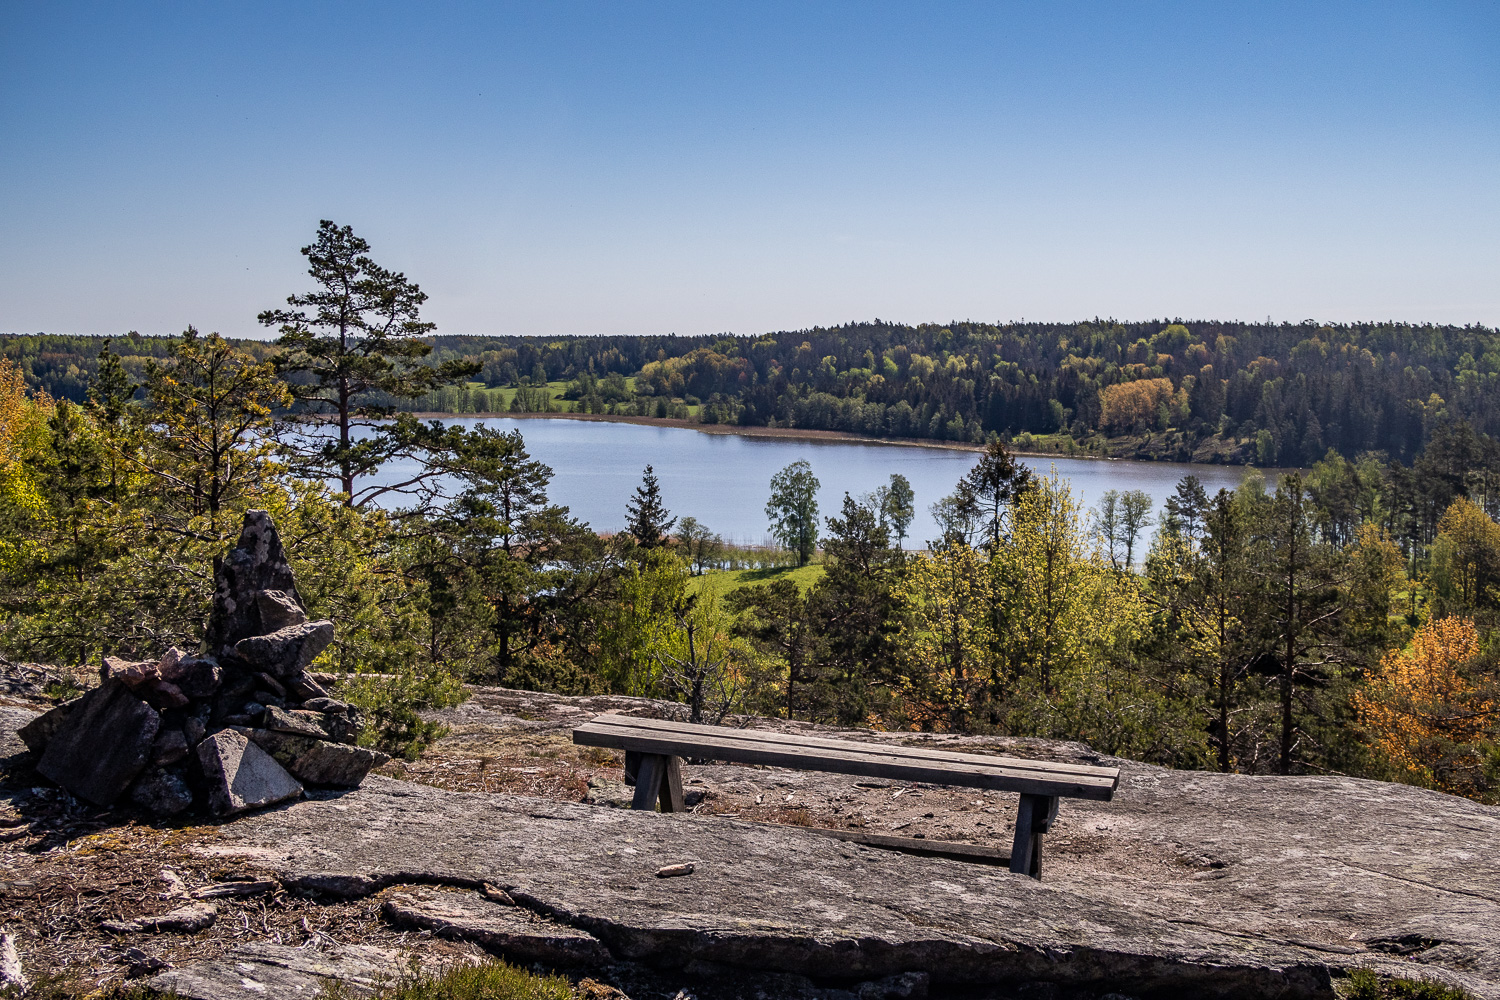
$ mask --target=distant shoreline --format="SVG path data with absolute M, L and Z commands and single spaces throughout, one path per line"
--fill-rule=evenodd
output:
M 462 419 L 571 420 L 672 427 L 697 431 L 701 433 L 778 440 L 799 440 L 832 443 L 849 443 L 973 452 L 982 452 L 987 445 L 926 439 L 877 437 L 844 431 L 799 428 L 706 424 L 679 418 L 661 418 L 625 415 L 570 413 L 486 413 L 464 414 L 424 411 L 411 414 L 420 419 Z M 1165 462 L 1150 458 L 1137 458 L 1091 454 L 1068 454 L 1052 451 L 1019 450 L 1007 444 L 1008 453 L 1017 457 L 1112 462 L 1134 462 L 1228 468 L 1254 469 L 1267 473 L 1279 471 L 1241 463 Z
M 618 414 L 552 413 L 488 413 L 462 414 L 439 412 L 418 412 L 411 414 L 420 419 L 557 419 L 659 426 L 687 429 L 709 434 L 778 439 L 855 443 L 907 447 L 919 447 L 961 451 L 982 451 L 985 446 L 966 442 L 935 441 L 926 439 L 876 437 L 852 432 L 831 430 L 714 424 L 706 424 L 679 418 L 660 418 Z M 1011 451 L 1012 454 L 1036 457 L 1099 458 L 1103 456 L 1068 456 L 1050 452 L 1029 452 Z

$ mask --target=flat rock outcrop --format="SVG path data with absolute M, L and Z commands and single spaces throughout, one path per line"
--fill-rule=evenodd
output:
M 413 950 L 425 960 L 486 950 L 520 961 L 571 967 L 622 985 L 631 996 L 671 996 L 682 986 L 706 1000 L 770 997 L 825 1000 L 928 995 L 1062 1000 L 1197 997 L 1330 997 L 1338 975 L 1360 965 L 1394 977 L 1435 978 L 1500 1000 L 1500 809 L 1408 786 L 1330 777 L 1259 777 L 1174 771 L 1100 757 L 1080 745 L 891 733 L 846 733 L 852 737 L 1119 765 L 1122 785 L 1112 803 L 1066 801 L 1047 843 L 1046 881 L 1021 878 L 993 866 L 885 851 L 755 819 L 1007 847 L 1016 796 L 777 769 L 687 764 L 683 781 L 702 794 L 695 813 L 662 815 L 608 807 L 624 797 L 618 758 L 567 741 L 568 727 L 602 709 L 664 714 L 675 706 L 601 698 L 575 699 L 489 689 L 445 717 L 455 731 L 417 762 L 388 765 L 405 775 L 535 791 L 537 795 L 456 792 L 379 777 L 352 791 L 312 790 L 308 798 L 228 822 L 208 837 L 158 837 L 197 858 L 162 857 L 180 871 L 232 863 L 248 882 L 192 888 L 140 908 L 117 892 L 103 917 L 142 923 L 137 943 L 182 966 L 161 983 L 203 1000 L 247 995 L 242 978 L 278 996 L 316 995 L 319 975 L 374 983 L 381 962 L 356 949 L 345 966 L 328 939 L 286 919 L 277 932 L 301 948 L 261 946 L 228 954 L 242 891 L 276 892 L 305 913 L 342 913 L 339 939 Z M 0 796 L 0 839 L 30 828 L 28 842 L 65 844 L 88 809 L 29 780 Z M 1 856 L 0 889 L 21 901 L 92 862 L 80 853 L 29 850 Z M 140 914 L 160 915 L 212 896 L 222 916 L 194 936 L 150 932 Z M 0 740 L 34 716 L 0 711 Z M 311 737 L 261 728 L 267 744 Z M 659 879 L 663 866 L 692 864 L 689 875 Z M 740 720 L 748 725 L 789 728 L 783 721 Z
M 1410 787 L 1338 778 L 1267 778 L 1169 771 L 1123 761 L 1122 787 L 1114 803 L 1065 803 L 1063 833 L 1110 840 L 1140 862 L 1035 881 L 987 866 L 882 851 L 789 828 L 690 814 L 665 815 L 502 795 L 460 794 L 376 778 L 362 789 L 240 819 L 225 828 L 222 849 L 244 852 L 279 870 L 290 889 L 348 898 L 407 883 L 493 884 L 534 913 L 593 935 L 616 960 L 677 969 L 700 965 L 792 973 L 821 981 L 869 981 L 913 972 L 928 973 L 933 983 L 1111 990 L 1127 994 L 1245 997 L 1329 997 L 1331 976 L 1360 965 L 1391 975 L 1435 976 L 1487 997 L 1500 997 L 1500 957 L 1493 944 L 1500 922 L 1500 810 Z M 692 862 L 692 876 L 655 879 L 662 864 Z
M 366 946 L 348 945 L 322 950 L 307 949 L 275 944 L 245 944 L 219 961 L 197 963 L 160 974 L 144 983 L 153 992 L 172 995 L 183 1000 L 239 1000 L 246 997 L 317 1000 L 328 980 L 339 980 L 358 993 L 371 993 L 378 985 L 396 980 L 405 969 L 404 957 L 398 952 Z

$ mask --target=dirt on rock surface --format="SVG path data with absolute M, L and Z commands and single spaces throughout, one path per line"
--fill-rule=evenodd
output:
M 1122 996 L 1327 997 L 1341 972 L 1364 965 L 1387 975 L 1436 978 L 1499 999 L 1500 810 L 1410 787 L 1331 777 L 1273 778 L 1178 772 L 1098 756 L 1077 743 L 862 732 L 841 736 L 1122 767 L 1121 789 L 1111 803 L 1065 800 L 1046 849 L 1042 883 L 987 865 L 897 853 L 815 836 L 811 826 L 973 844 L 1008 853 L 1016 796 L 779 769 L 687 763 L 688 814 L 663 816 L 591 804 L 622 800 L 621 755 L 571 743 L 571 727 L 605 711 L 676 718 L 681 705 L 479 688 L 465 705 L 431 716 L 450 731 L 416 762 L 391 761 L 360 789 L 257 812 L 221 826 L 143 825 L 26 783 L 25 754 L 9 756 L 0 817 L 0 903 L 28 968 L 69 968 L 91 981 L 153 972 L 135 955 L 189 969 L 248 944 L 319 951 L 361 945 L 434 961 L 462 959 L 511 933 L 494 901 L 517 907 L 516 927 L 538 925 L 611 962 L 571 971 L 614 984 L 638 1000 L 687 990 L 699 997 Z M 216 899 L 218 920 L 198 934 L 112 935 L 99 925 L 169 913 L 208 885 L 269 880 L 275 890 Z M 835 731 L 787 721 L 736 719 L 731 724 L 823 733 Z M 24 696 L 0 715 L 0 740 L 26 710 Z M 668 863 L 693 863 L 693 875 L 659 880 L 652 873 Z

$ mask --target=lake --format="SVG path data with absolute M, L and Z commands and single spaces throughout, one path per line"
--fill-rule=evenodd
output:
M 795 460 L 807 459 L 821 485 L 818 497 L 821 517 L 838 514 L 845 491 L 857 496 L 885 485 L 893 472 L 903 474 L 914 488 L 917 512 L 905 544 L 918 547 L 939 534 L 928 507 L 950 493 L 979 458 L 979 452 L 849 441 L 808 441 L 705 433 L 685 428 L 563 419 L 515 419 L 488 416 L 446 418 L 444 423 L 480 423 L 504 431 L 521 430 L 530 454 L 554 470 L 549 496 L 599 531 L 623 529 L 626 505 L 648 463 L 654 467 L 666 506 L 676 516 L 691 515 L 730 542 L 759 544 L 769 539 L 765 508 L 772 475 Z M 1106 490 L 1143 490 L 1161 507 L 1183 476 L 1196 473 L 1211 496 L 1221 488 L 1236 488 L 1250 470 L 1245 467 L 1061 458 L 1022 458 L 1024 464 L 1045 475 L 1055 466 L 1085 507 L 1093 508 Z M 401 463 L 392 463 L 382 470 L 382 477 L 393 482 L 406 478 Z

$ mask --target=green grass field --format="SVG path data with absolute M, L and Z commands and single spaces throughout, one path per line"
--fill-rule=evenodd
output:
M 507 410 L 516 393 L 516 387 L 503 386 L 487 390 L 491 396 L 492 404 L 496 408 L 493 412 L 503 412 Z M 562 399 L 568 383 L 564 381 L 547 382 L 550 398 L 558 405 L 560 410 L 565 411 L 570 410 L 574 404 Z M 472 389 L 486 389 L 484 382 L 470 381 L 467 386 Z M 498 397 L 499 403 L 494 402 Z
M 689 592 L 696 595 L 711 586 L 722 595 L 742 587 L 771 582 L 780 579 L 789 579 L 795 582 L 804 594 L 808 591 L 824 576 L 824 567 L 819 564 L 810 564 L 803 567 L 711 571 L 701 576 L 690 578 Z
M 471 381 L 467 383 L 467 388 L 485 390 L 491 397 L 491 413 L 507 413 L 510 405 L 516 394 L 516 387 L 504 386 L 487 389 L 485 382 Z M 569 384 L 566 380 L 550 381 L 546 384 L 551 399 L 557 408 L 557 412 L 577 412 L 578 402 L 566 400 L 563 398 Z M 633 393 L 635 389 L 635 377 L 631 376 L 626 378 L 627 388 Z M 702 405 L 688 406 L 691 415 L 695 420 Z

